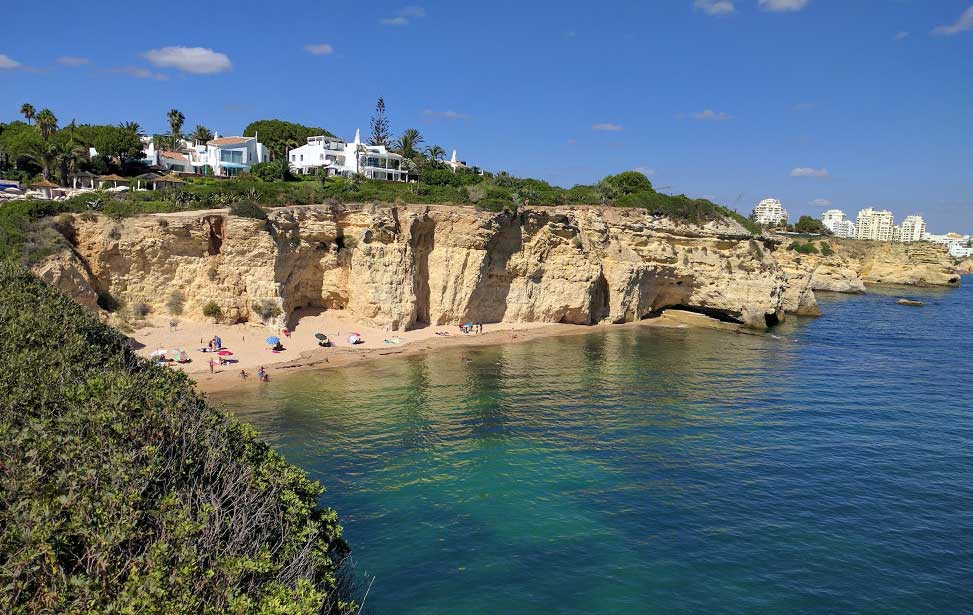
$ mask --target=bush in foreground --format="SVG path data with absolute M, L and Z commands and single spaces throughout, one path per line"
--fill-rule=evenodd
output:
M 129 348 L 128 340 L 22 269 L 0 263 L 0 613 L 275 613 L 304 614 L 352 611 L 340 567 L 348 551 L 334 511 L 316 506 L 323 489 L 257 439 L 252 429 L 207 406 L 184 374 L 138 358 Z

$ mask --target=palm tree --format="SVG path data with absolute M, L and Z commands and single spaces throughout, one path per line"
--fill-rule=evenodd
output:
M 178 140 L 181 135 L 181 129 L 185 120 L 185 116 L 179 111 L 173 108 L 168 111 L 167 116 L 171 131 L 171 145 L 173 149 L 178 149 Z
M 70 172 L 76 172 L 80 161 L 87 158 L 88 150 L 74 138 L 62 141 L 55 145 L 55 159 L 58 166 L 61 186 L 68 186 L 68 176 Z
M 35 108 L 29 103 L 24 103 L 20 109 L 20 113 L 24 116 L 30 126 L 31 121 L 35 116 Z
M 36 116 L 37 126 L 41 133 L 42 140 L 46 142 L 49 138 L 57 129 L 57 118 L 49 109 L 45 108 L 40 111 Z
M 120 122 L 118 125 L 119 128 L 129 131 L 133 133 L 138 137 L 142 138 L 145 134 L 141 127 L 139 123 L 135 122 Z
M 201 144 L 205 144 L 214 138 L 213 132 L 204 126 L 202 125 L 197 125 L 189 138 L 194 141 Z
M 426 155 L 433 161 L 440 161 L 445 158 L 446 152 L 441 146 L 437 145 L 429 146 L 425 150 Z
M 58 148 L 56 144 L 46 141 L 36 142 L 31 145 L 26 153 L 27 157 L 34 161 L 42 167 L 42 174 L 45 180 L 50 180 L 52 169 L 56 166 L 58 154 Z
M 412 159 L 416 154 L 416 147 L 423 142 L 423 138 L 420 132 L 414 128 L 410 128 L 405 130 L 396 142 L 393 147 L 395 151 L 405 158 Z

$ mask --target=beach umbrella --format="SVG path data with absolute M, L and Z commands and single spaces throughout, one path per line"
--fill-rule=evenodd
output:
M 322 341 L 327 339 L 326 335 L 322 333 L 315 333 L 314 336 L 317 339 Z
M 161 349 L 161 348 L 154 351 L 150 354 L 150 358 L 151 357 L 165 356 L 167 353 L 167 349 Z
M 358 343 L 359 342 L 361 338 L 360 334 L 356 333 L 352 333 L 347 339 L 348 343 L 353 345 Z
M 271 336 L 265 339 L 266 343 L 270 345 L 276 345 L 281 342 L 280 341 L 279 337 L 275 336 Z
M 224 349 L 219 351 L 216 354 L 220 356 L 229 356 L 233 355 L 233 352 L 229 350 Z

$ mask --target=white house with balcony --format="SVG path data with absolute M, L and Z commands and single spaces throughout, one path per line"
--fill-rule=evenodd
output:
M 236 176 L 247 170 L 254 164 L 269 161 L 269 154 L 263 144 L 258 142 L 256 137 L 233 137 L 217 137 L 209 141 L 204 145 L 197 144 L 190 149 L 190 162 L 197 172 L 205 172 L 207 166 L 213 175 L 227 177 Z
M 354 139 L 350 143 L 341 139 L 324 135 L 308 137 L 307 143 L 288 152 L 288 162 L 294 171 L 305 174 L 311 173 L 316 169 L 322 169 L 325 175 L 334 176 L 351 177 L 360 173 L 370 179 L 378 179 L 388 181 L 409 181 L 410 170 L 406 159 L 400 155 L 389 151 L 385 145 L 369 145 L 361 143 L 360 131 L 356 130 Z

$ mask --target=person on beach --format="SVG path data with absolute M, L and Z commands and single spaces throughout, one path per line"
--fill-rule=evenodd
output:
M 257 373 L 258 381 L 265 382 L 269 381 L 269 377 L 265 370 L 263 366 L 260 366 Z
M 215 373 L 215 360 L 211 358 L 209 361 L 209 365 L 210 371 L 211 373 Z
M 249 376 L 246 371 L 245 369 L 241 369 L 240 375 L 241 379 L 246 380 Z

